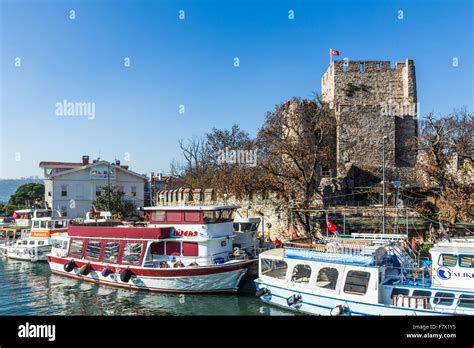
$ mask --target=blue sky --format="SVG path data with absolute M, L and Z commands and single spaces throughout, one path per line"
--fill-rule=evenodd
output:
M 1 0 L 1 70 L 0 111 L 1 140 L 0 179 L 43 174 L 38 167 L 39 161 L 78 161 L 84 153 L 107 160 L 119 159 L 139 173 L 167 171 L 173 158 L 182 159 L 177 140 L 205 133 L 214 127 L 227 129 L 236 122 L 253 136 L 263 123 L 265 113 L 281 102 L 294 96 L 307 97 L 320 90 L 320 80 L 329 63 L 328 51 L 330 47 L 341 51 L 341 59 L 402 61 L 406 58 L 414 58 L 416 67 L 418 95 L 422 113 L 433 111 L 437 114 L 445 114 L 464 106 L 473 110 L 473 6 L 471 0 L 429 1 L 336 1 L 272 0 L 202 1 L 117 1 Z M 55 104 L 64 100 L 75 102 L 95 102 L 95 118 L 57 116 Z M 185 10 L 185 20 L 178 20 L 179 10 Z M 295 12 L 294 20 L 288 20 L 288 10 Z M 240 67 L 234 67 L 234 57 L 240 58 Z M 130 58 L 130 67 L 124 67 L 125 56 Z M 21 58 L 21 67 L 14 66 L 16 57 Z M 185 105 L 185 114 L 179 114 L 179 105 Z M 70 20 L 70 10 L 74 10 L 77 18 Z M 458 58 L 459 66 L 453 67 L 453 57 Z M 398 19 L 400 9 L 404 19 Z

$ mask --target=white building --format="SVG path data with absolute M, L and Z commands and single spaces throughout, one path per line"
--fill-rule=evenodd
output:
M 82 162 L 40 162 L 39 166 L 44 169 L 45 200 L 50 208 L 59 210 L 67 214 L 67 218 L 85 217 L 86 212 L 90 211 L 93 203 L 101 191 L 103 187 L 109 184 L 117 186 L 124 194 L 124 199 L 130 201 L 137 207 L 143 207 L 144 203 L 144 189 L 147 177 L 129 170 L 127 166 L 120 165 L 120 160 L 113 163 L 100 160 L 95 160 L 89 164 L 89 156 L 82 156 Z

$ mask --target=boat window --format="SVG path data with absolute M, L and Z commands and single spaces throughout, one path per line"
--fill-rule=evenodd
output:
M 460 255 L 460 266 L 463 267 L 474 267 L 474 256 L 470 255 Z
M 166 245 L 166 255 L 173 256 L 180 256 L 181 252 L 181 243 L 179 242 L 167 242 Z
M 124 264 L 139 265 L 142 251 L 143 244 L 141 243 L 127 243 L 124 248 L 123 254 L 122 257 L 122 263 Z
M 31 240 L 33 241 L 29 241 L 29 245 L 34 245 L 35 243 L 35 241 Z
M 393 288 L 391 295 L 391 298 L 398 295 L 405 295 L 405 296 L 409 294 L 409 289 L 399 288 Z
M 69 254 L 70 257 L 78 258 L 82 258 L 82 253 L 84 242 L 84 240 L 80 240 L 76 239 L 74 240 L 72 240 L 70 249 Z
M 336 286 L 338 277 L 338 273 L 337 269 L 329 267 L 325 267 L 320 269 L 319 273 L 318 274 L 315 286 L 316 285 L 318 287 L 335 290 Z
M 88 241 L 86 251 L 86 255 L 85 255 L 87 259 L 96 260 L 98 260 L 100 255 L 101 247 L 101 242 L 99 241 Z
M 216 221 L 217 219 L 217 212 L 215 211 L 204 211 L 203 214 L 203 218 L 204 222 L 211 223 Z
M 434 304 L 444 305 L 448 306 L 452 304 L 454 299 L 454 294 L 452 293 L 447 293 L 440 292 L 436 293 L 434 300 L 433 299 Z
M 40 222 L 36 220 L 37 221 L 33 221 L 33 227 L 35 228 L 39 228 L 40 224 Z
M 220 218 L 224 220 L 233 220 L 234 218 L 234 210 L 230 209 L 225 209 L 221 211 L 221 216 Z
M 38 245 L 44 245 L 44 241 L 38 241 Z
M 250 223 L 241 223 L 241 231 L 248 232 L 252 231 L 252 225 L 254 224 Z
M 431 293 L 430 291 L 422 290 L 414 290 L 412 296 L 423 297 L 431 297 Z
M 457 256 L 452 254 L 442 254 L 440 257 L 439 261 L 439 265 L 444 266 L 456 266 L 457 262 Z
M 474 308 L 474 295 L 469 295 L 461 294 L 459 298 L 458 305 L 459 307 Z
M 165 211 L 153 211 L 152 214 L 151 220 L 158 221 L 164 221 L 165 219 Z
M 108 262 L 113 262 L 113 263 L 117 262 L 119 251 L 120 243 L 118 242 L 107 242 L 104 249 L 103 260 L 103 261 Z
M 23 245 L 27 245 L 27 241 L 22 241 L 21 245 L 22 244 Z
M 165 255 L 165 242 L 153 242 L 150 247 L 150 253 L 153 255 Z
M 182 217 L 181 218 L 182 212 L 180 211 L 169 211 L 166 213 L 166 217 L 167 221 L 174 221 L 178 222 L 181 221 Z
M 47 221 L 41 221 L 40 224 L 40 228 L 47 228 Z
M 346 280 L 344 287 L 344 292 L 353 294 L 362 295 L 366 293 L 370 277 L 370 273 L 362 271 L 349 271 L 347 275 Z
M 59 221 L 54 221 L 54 228 L 62 228 L 67 227 L 67 221 L 65 220 L 61 220 Z
M 185 221 L 194 222 L 199 222 L 200 220 L 200 212 L 194 212 L 190 211 L 192 212 L 185 212 Z
M 287 269 L 288 267 L 286 262 L 281 260 L 274 260 L 262 258 L 261 261 L 261 269 L 262 275 L 275 278 L 284 280 L 286 276 Z
M 234 231 L 240 231 L 239 226 L 241 224 L 237 223 L 234 223 L 233 226 Z
M 182 250 L 183 256 L 197 256 L 199 255 L 198 250 L 198 243 L 190 242 L 183 242 L 182 245 Z
M 48 229 L 49 228 L 53 228 L 53 221 L 48 221 L 47 224 Z
M 66 245 L 67 245 L 66 241 L 58 240 L 53 240 L 52 243 L 54 248 L 62 249 L 66 249 Z
M 297 264 L 293 269 L 293 271 L 291 281 L 297 283 L 309 283 L 310 278 L 311 274 L 311 268 L 309 265 Z

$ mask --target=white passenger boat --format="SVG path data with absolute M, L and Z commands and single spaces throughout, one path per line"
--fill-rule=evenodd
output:
M 150 207 L 144 209 L 149 223 L 145 226 L 141 226 L 110 221 L 102 224 L 70 225 L 67 237 L 58 237 L 55 241 L 55 246 L 47 259 L 53 273 L 100 284 L 155 291 L 172 292 L 236 292 L 249 266 L 258 260 L 245 254 L 234 256 L 233 243 L 233 217 L 237 206 L 179 206 L 177 207 Z
M 282 248 L 267 251 L 259 254 L 259 277 L 256 281 L 257 296 L 264 302 L 299 312 L 320 315 L 474 315 L 474 243 L 464 240 L 441 241 L 430 249 L 432 263 L 422 267 L 411 257 L 405 241 L 346 238 L 336 240 L 329 245 L 307 245 L 289 244 Z
M 31 230 L 26 230 L 22 231 L 21 238 L 12 245 L 6 247 L 6 256 L 12 259 L 35 262 L 40 261 L 47 261 L 46 255 L 51 252 L 53 244 L 52 241 L 52 237 L 57 234 L 63 234 L 67 232 L 68 224 L 68 219 L 61 216 L 60 212 L 50 211 L 50 216 L 45 216 L 46 214 L 41 214 L 42 217 L 32 217 L 32 223 Z

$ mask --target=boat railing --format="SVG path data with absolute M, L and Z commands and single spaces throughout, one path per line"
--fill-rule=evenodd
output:
M 411 296 L 399 294 L 398 295 L 394 295 L 392 298 L 392 305 L 394 306 L 401 307 L 405 307 L 419 309 L 429 309 L 430 305 L 430 297 L 426 296 Z
M 392 269 L 396 271 L 396 274 L 390 274 L 389 278 L 399 282 L 403 285 L 414 285 L 424 287 L 431 287 L 431 278 L 429 274 L 429 270 L 424 266 L 422 267 L 413 268 L 399 267 L 392 267 Z
M 293 248 L 304 249 L 324 253 L 350 254 L 361 254 L 364 250 L 367 245 L 363 244 L 341 244 L 337 245 L 315 244 L 310 244 L 289 242 L 284 244 L 284 248 Z

